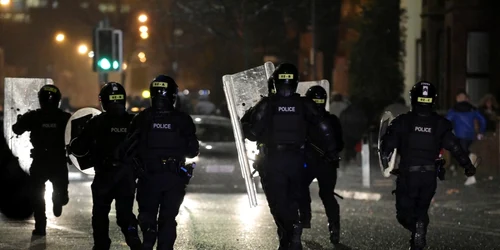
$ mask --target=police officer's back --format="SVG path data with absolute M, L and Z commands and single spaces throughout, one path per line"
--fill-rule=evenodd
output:
M 192 173 L 192 169 L 185 165 L 185 158 L 195 157 L 199 151 L 199 145 L 196 135 L 196 129 L 192 119 L 189 115 L 174 109 L 174 104 L 177 96 L 178 88 L 174 80 L 168 76 L 160 75 L 150 84 L 152 107 L 146 109 L 136 116 L 131 125 L 129 138 L 125 145 L 137 145 L 130 154 L 138 160 L 141 174 L 138 185 L 137 199 L 139 206 L 139 220 L 144 240 L 143 249 L 152 249 L 158 236 L 158 249 L 173 249 L 176 237 L 176 224 L 175 220 L 184 197 L 186 186 Z
M 247 116 L 242 119 L 243 130 L 246 138 L 253 141 L 257 141 L 265 145 L 264 151 L 265 157 L 261 172 L 263 186 L 271 211 L 278 226 L 278 233 L 280 240 L 280 249 L 302 249 L 300 238 L 302 231 L 298 216 L 298 198 L 300 194 L 301 172 L 304 162 L 304 146 L 309 127 L 313 126 L 322 131 L 322 138 L 320 142 L 327 155 L 333 158 L 337 157 L 332 128 L 323 116 L 318 113 L 313 102 L 295 93 L 298 86 L 298 71 L 294 65 L 284 63 L 278 66 L 269 80 L 273 90 L 274 94 L 261 99 Z
M 30 111 L 19 117 L 17 123 L 13 125 L 12 129 L 15 134 L 20 135 L 28 131 L 30 132 L 30 140 L 33 146 L 31 153 L 33 160 L 30 170 L 30 178 L 32 182 L 32 199 L 35 221 L 35 229 L 32 234 L 39 235 L 45 235 L 46 231 L 45 203 L 44 194 L 45 183 L 48 179 L 52 182 L 54 190 L 53 195 L 53 211 L 55 216 L 58 217 L 62 214 L 62 207 L 68 203 L 68 172 L 64 137 L 66 125 L 71 115 L 58 108 L 61 97 L 61 93 L 57 87 L 53 85 L 44 85 L 38 93 L 38 97 L 41 109 Z
M 391 123 L 382 139 L 381 146 L 381 157 L 387 162 L 396 147 L 400 156 L 399 173 L 397 181 L 396 200 L 397 218 L 400 224 L 412 233 L 411 243 L 412 249 L 423 249 L 426 244 L 425 238 L 429 221 L 427 211 L 429 207 L 437 185 L 437 171 L 435 162 L 439 155 L 441 148 L 448 149 L 465 169 L 465 174 L 470 176 L 475 174 L 475 169 L 464 150 L 460 146 L 458 140 L 452 132 L 453 128 L 448 120 L 434 112 L 433 108 L 437 95 L 435 87 L 427 82 L 419 82 L 412 89 L 410 94 L 412 110 L 395 118 Z
M 116 205 L 117 223 L 125 237 L 127 243 L 131 249 L 140 249 L 141 245 L 137 230 L 138 221 L 132 211 L 135 194 L 135 177 L 132 169 L 122 165 L 116 159 L 116 154 L 119 147 L 124 141 L 127 135 L 127 130 L 134 115 L 127 113 L 125 108 L 126 92 L 122 85 L 115 82 L 111 82 L 104 85 L 98 95 L 104 112 L 93 118 L 86 124 L 81 134 L 73 140 L 70 146 L 73 154 L 77 156 L 90 156 L 92 164 L 96 173 L 91 187 L 93 201 L 92 222 L 95 250 L 109 249 L 111 242 L 108 234 L 109 226 L 109 214 L 112 201 L 115 200 Z

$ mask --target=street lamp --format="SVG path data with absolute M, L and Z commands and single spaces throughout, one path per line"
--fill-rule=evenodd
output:
M 146 39 L 150 36 L 149 35 L 147 32 L 142 32 L 140 35 L 141 38 L 145 40 Z
M 144 58 L 140 58 L 140 62 L 143 63 L 145 63 L 147 59 L 145 58 L 147 57 L 142 57 Z
M 148 16 L 145 14 L 140 14 L 138 18 L 139 22 L 143 23 L 147 21 L 148 20 Z
M 144 25 L 142 26 L 140 26 L 139 31 L 142 33 L 144 33 L 148 32 L 148 27 Z
M 128 65 L 125 63 L 122 64 L 122 69 L 125 70 L 128 68 Z
M 85 45 L 83 44 L 79 46 L 78 49 L 78 53 L 84 55 L 82 54 L 86 54 L 88 51 L 88 47 Z
M 144 90 L 142 93 L 142 97 L 146 99 L 150 98 L 150 91 L 148 90 Z
M 65 39 L 65 35 L 62 33 L 58 33 L 55 38 L 56 42 L 60 43 L 64 41 Z
M 146 56 L 144 52 L 140 52 L 138 55 L 139 58 L 141 59 L 146 57 Z
M 0 5 L 3 6 L 8 6 L 10 4 L 10 0 L 0 0 Z
M 94 52 L 92 51 L 91 50 L 88 54 L 89 59 L 90 58 L 93 58 L 94 56 Z

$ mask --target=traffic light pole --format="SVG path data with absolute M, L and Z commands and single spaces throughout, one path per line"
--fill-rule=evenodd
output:
M 100 90 L 100 87 L 108 82 L 108 73 L 106 72 L 98 71 L 98 85 Z M 98 27 L 101 28 L 108 28 L 110 27 L 109 20 L 107 17 L 105 19 L 99 22 Z

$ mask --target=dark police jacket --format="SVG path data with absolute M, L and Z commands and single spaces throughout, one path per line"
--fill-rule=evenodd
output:
M 38 109 L 34 111 L 30 111 L 19 117 L 16 123 L 12 127 L 14 133 L 20 135 L 27 131 L 31 131 L 30 140 L 33 146 L 32 154 L 32 158 L 51 158 L 64 159 L 66 154 L 65 147 L 65 130 L 67 123 L 71 116 L 72 115 L 59 109 L 55 108 L 56 109 Z
M 160 163 L 160 159 L 171 158 L 180 159 L 182 162 L 186 157 L 193 158 L 199 154 L 199 143 L 196 134 L 196 128 L 192 119 L 188 114 L 176 110 L 170 111 L 158 111 L 151 108 L 147 108 L 136 116 L 133 120 L 130 127 L 129 134 L 122 147 L 121 155 L 126 159 L 135 158 L 139 159 L 142 164 L 151 164 Z
M 314 102 L 297 94 L 287 97 L 283 97 L 275 95 L 268 97 L 263 97 L 255 106 L 249 115 L 251 117 L 245 117 L 242 121 L 243 130 L 245 137 L 252 141 L 258 141 L 263 143 L 270 148 L 275 146 L 284 144 L 302 146 L 305 144 L 308 131 L 311 126 L 318 131 L 318 137 L 314 140 L 319 142 L 326 154 L 336 159 L 337 155 L 333 128 L 326 118 L 320 114 L 316 107 Z
M 324 145 L 320 145 L 321 141 L 317 141 L 317 138 L 320 137 L 322 136 L 317 134 L 318 130 L 313 127 L 311 127 L 308 133 L 309 137 L 308 138 L 308 142 L 306 145 L 306 151 L 307 161 L 308 165 L 318 165 L 324 163 L 324 159 L 322 159 L 322 152 L 318 152 L 318 150 L 314 147 L 320 147 L 320 149 L 324 147 Z M 341 124 L 339 119 L 336 115 L 328 113 L 326 110 L 321 110 L 320 113 L 326 117 L 327 121 L 331 124 L 333 131 L 335 140 L 336 152 L 341 152 L 344 148 L 343 133 Z M 311 138 L 316 138 L 315 140 Z
M 71 150 L 78 155 L 82 155 L 89 153 L 93 165 L 96 172 L 106 172 L 115 170 L 112 166 L 116 158 L 117 151 L 126 138 L 129 127 L 134 115 L 126 112 L 122 114 L 113 114 L 108 112 L 104 112 L 94 117 L 86 124 L 81 133 L 71 144 Z
M 452 132 L 452 126 L 451 122 L 434 112 L 426 114 L 422 114 L 412 111 L 397 117 L 392 121 L 385 134 L 381 139 L 381 154 L 386 157 L 397 147 L 400 158 L 399 168 L 403 171 L 408 167 L 417 166 L 429 166 L 434 164 L 439 155 L 441 148 L 444 148 L 452 153 L 452 154 L 462 166 L 467 167 L 472 165 L 467 153 L 461 147 L 458 140 Z

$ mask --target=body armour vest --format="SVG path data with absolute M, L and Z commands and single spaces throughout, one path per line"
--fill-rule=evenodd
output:
M 280 97 L 272 97 L 270 100 L 270 123 L 271 121 L 268 137 L 268 144 L 293 144 L 302 145 L 305 143 L 306 135 L 306 122 L 304 118 L 304 107 L 300 96 L 296 95 L 288 98 Z
M 55 110 L 51 112 L 44 112 L 38 109 L 34 118 L 33 124 L 33 128 L 30 135 L 30 139 L 35 151 L 38 151 L 39 149 L 56 150 L 64 150 L 65 144 L 64 137 L 65 129 L 67 121 L 68 116 L 63 112 L 59 110 Z
M 403 135 L 403 143 L 401 153 L 401 163 L 406 166 L 411 165 L 433 165 L 436 158 L 437 160 L 440 150 L 440 142 L 437 135 L 438 123 L 439 120 L 433 115 L 427 116 L 417 117 L 417 114 L 413 114 L 409 113 L 404 121 L 406 129 L 406 135 Z
M 140 150 L 140 157 L 145 160 L 153 160 L 161 158 L 176 157 L 180 158 L 186 146 L 186 140 L 181 137 L 181 127 L 180 116 L 178 116 L 176 112 L 164 113 L 150 111 L 145 114 L 146 118 L 142 125 L 142 129 L 139 146 Z
M 100 162 L 107 158 L 113 157 L 114 152 L 125 139 L 127 135 L 128 129 L 130 125 L 131 120 L 133 119 L 133 115 L 127 113 L 120 116 L 113 116 L 104 112 L 103 114 L 96 118 L 98 119 L 94 125 L 96 128 L 94 129 L 95 133 L 94 135 L 95 145 L 94 152 L 91 154 L 94 155 L 97 162 Z

